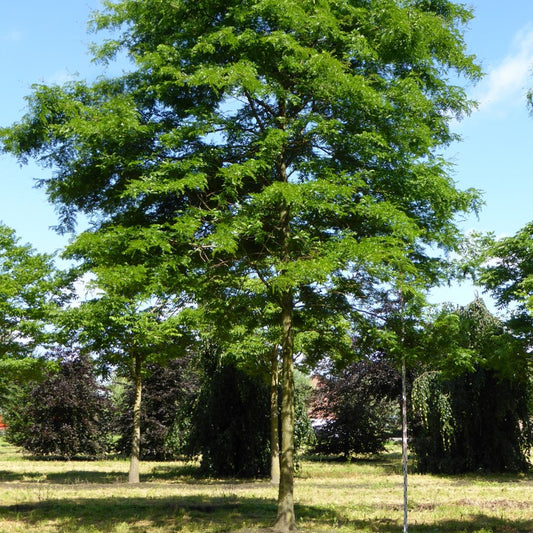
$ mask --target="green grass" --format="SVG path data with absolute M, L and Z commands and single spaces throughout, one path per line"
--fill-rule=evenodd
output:
M 208 533 L 258 530 L 272 525 L 275 515 L 277 490 L 267 481 L 199 479 L 195 465 L 183 463 L 142 463 L 142 484 L 132 486 L 127 484 L 128 462 L 120 460 L 87 462 L 83 461 L 40 461 L 25 457 L 16 449 L 0 441 L 0 533 L 101 532 Z M 399 455 L 395 449 L 379 458 L 357 460 L 347 464 L 325 461 L 304 461 L 296 479 L 295 496 L 299 531 L 315 533 L 360 533 L 365 532 L 398 533 L 402 531 L 402 481 Z M 434 476 L 410 474 L 409 513 L 410 533 L 520 533 L 533 532 L 533 475 L 501 475 Z

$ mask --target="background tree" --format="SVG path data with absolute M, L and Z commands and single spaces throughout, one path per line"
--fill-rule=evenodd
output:
M 38 253 L 28 245 L 22 245 L 13 230 L 0 224 L 0 398 L 9 393 L 10 383 L 39 376 L 44 369 L 45 362 L 37 348 L 45 349 L 52 340 L 54 316 L 59 308 L 62 300 L 60 280 L 51 256 Z
M 270 397 L 268 385 L 260 374 L 252 375 L 239 368 L 235 362 L 226 357 L 221 357 L 220 351 L 212 347 L 206 349 L 202 357 L 203 376 L 198 395 L 194 402 L 191 423 L 191 433 L 189 439 L 189 454 L 201 456 L 202 469 L 208 474 L 218 476 L 245 477 L 261 477 L 269 474 L 270 464 L 270 438 L 269 407 Z
M 184 453 L 186 441 L 186 429 L 190 422 L 190 406 L 199 386 L 197 372 L 193 369 L 190 356 L 173 359 L 163 364 L 147 364 L 146 369 L 146 376 L 143 383 L 141 414 L 141 425 L 142 429 L 140 451 L 140 459 L 164 461 L 174 459 Z M 127 455 L 131 456 L 131 436 L 133 428 L 133 408 L 135 397 L 135 391 L 132 382 L 127 382 L 118 399 L 118 416 L 116 431 L 120 437 L 116 445 L 116 450 Z
M 35 87 L 28 114 L 20 123 L 2 132 L 4 149 L 25 158 L 34 155 L 57 170 L 44 184 L 51 199 L 62 208 L 62 225 L 70 226 L 77 211 L 87 212 L 99 228 L 102 224 L 126 226 L 173 252 L 176 260 L 196 275 L 206 273 L 205 283 L 227 283 L 225 307 L 243 291 L 263 293 L 280 329 L 282 402 L 281 417 L 281 472 L 276 530 L 285 531 L 295 529 L 293 497 L 294 430 L 294 339 L 300 324 L 325 321 L 348 324 L 353 294 L 360 296 L 401 272 L 411 272 L 433 260 L 428 255 L 434 247 L 454 248 L 458 234 L 453 215 L 476 206 L 477 194 L 457 190 L 436 150 L 455 139 L 449 128 L 450 117 L 464 114 L 471 108 L 462 89 L 447 83 L 449 69 L 474 79 L 479 72 L 465 52 L 460 28 L 471 12 L 450 1 L 429 2 L 382 0 L 357 6 L 350 2 L 250 1 L 242 2 L 122 0 L 95 17 L 96 29 L 118 29 L 118 36 L 97 49 L 99 59 L 110 60 L 121 50 L 134 59 L 136 70 L 118 79 L 102 80 L 91 86 L 78 82 L 61 87 Z M 185 255 L 180 244 L 190 242 Z
M 398 371 L 384 360 L 364 359 L 349 365 L 341 370 L 330 369 L 325 375 L 320 375 L 314 395 L 312 417 L 321 421 L 317 429 L 317 444 L 315 449 L 318 453 L 335 454 L 342 454 L 348 459 L 354 454 L 377 453 L 383 451 L 390 438 L 399 431 L 400 419 L 399 412 L 400 378 Z
M 510 334 L 501 321 L 491 315 L 481 300 L 477 299 L 469 305 L 456 311 L 457 327 L 445 330 L 448 342 L 462 348 L 467 354 L 469 367 L 439 370 L 431 367 L 416 380 L 413 387 L 413 404 L 415 408 L 415 429 L 413 443 L 417 456 L 419 468 L 423 471 L 452 473 L 482 470 L 495 471 L 520 471 L 528 468 L 530 448 L 533 441 L 530 406 L 532 390 L 527 371 L 527 351 L 522 342 Z
M 476 257 L 478 263 L 482 263 L 479 274 L 479 282 L 495 299 L 500 309 L 508 312 L 509 316 L 508 324 L 514 332 L 530 342 L 533 330 L 533 223 L 528 223 L 513 236 L 497 240 L 489 238 L 481 238 L 481 243 L 478 247 Z
M 99 384 L 91 362 L 87 357 L 69 349 L 59 348 L 47 355 L 56 361 L 59 367 L 57 371 L 49 371 L 42 381 L 27 386 L 19 396 L 19 404 L 11 408 L 6 414 L 7 430 L 6 435 L 7 441 L 22 447 L 35 456 L 61 456 L 69 459 L 81 455 L 95 457 L 106 453 L 110 448 L 112 408 L 107 391 Z

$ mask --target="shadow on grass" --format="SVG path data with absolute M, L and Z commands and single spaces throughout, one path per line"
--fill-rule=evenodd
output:
M 23 527 L 28 531 L 39 531 L 41 526 L 47 524 L 48 530 L 52 519 L 58 532 L 94 531 L 114 531 L 120 527 L 134 533 L 146 532 L 152 529 L 163 532 L 185 531 L 195 531 L 207 533 L 265 531 L 273 522 L 276 512 L 275 501 L 259 498 L 215 497 L 199 496 L 155 498 L 125 497 L 62 499 L 52 499 L 6 506 L 0 505 L 0 518 L 14 527 Z M 322 533 L 333 532 L 358 532 L 401 533 L 402 527 L 397 519 L 350 520 L 332 508 L 297 505 L 296 510 L 300 532 Z M 424 525 L 410 525 L 410 533 L 460 532 L 529 533 L 533 532 L 533 519 L 528 521 L 506 521 L 480 513 L 460 521 L 446 520 Z
M 38 482 L 60 484 L 111 484 L 127 482 L 128 473 L 124 471 L 99 471 L 77 469 L 60 472 L 31 472 L 27 471 L 21 472 L 6 470 L 0 470 L 0 482 L 9 482 L 32 483 Z M 178 482 L 182 484 L 209 485 L 215 484 L 220 485 L 244 485 L 257 482 L 257 479 L 234 478 L 213 478 L 205 477 L 196 465 L 163 465 L 155 466 L 148 472 L 141 475 L 141 481 L 155 483 L 159 482 L 164 483 Z
M 116 471 L 107 472 L 76 470 L 71 470 L 57 473 L 49 472 L 17 472 L 2 470 L 0 473 L 0 482 L 20 482 L 35 483 L 36 481 L 60 484 L 71 484 L 84 483 L 105 484 L 122 483 L 127 481 L 127 473 Z

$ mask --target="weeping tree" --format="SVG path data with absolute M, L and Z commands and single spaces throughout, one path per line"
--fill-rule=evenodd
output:
M 157 272 L 188 271 L 187 285 L 203 308 L 225 306 L 228 329 L 233 321 L 232 302 L 243 294 L 260 293 L 272 317 L 276 317 L 281 373 L 281 466 L 276 531 L 296 529 L 293 499 L 294 360 L 298 332 L 305 332 L 304 344 L 317 346 L 340 329 L 345 340 L 352 315 L 353 296 L 361 297 L 400 272 L 412 272 L 433 260 L 428 256 L 435 247 L 454 249 L 458 236 L 453 216 L 476 207 L 477 193 L 458 190 L 437 150 L 456 139 L 449 127 L 450 119 L 467 114 L 471 107 L 462 89 L 449 83 L 449 71 L 474 80 L 480 72 L 465 51 L 461 30 L 471 13 L 463 6 L 447 0 L 380 0 L 376 2 L 331 1 L 209 0 L 122 0 L 108 4 L 92 20 L 97 30 L 115 30 L 116 37 L 95 48 L 96 58 L 106 63 L 124 51 L 133 61 L 133 70 L 117 78 L 33 88 L 27 115 L 17 124 L 2 131 L 3 149 L 21 158 L 36 157 L 56 171 L 41 183 L 60 210 L 62 228 L 72 227 L 77 211 L 85 212 L 98 230 L 127 227 L 164 253 Z M 221 288 L 226 298 L 213 300 L 207 287 Z M 179 293 L 175 284 L 160 283 L 168 295 Z
M 453 473 L 483 470 L 501 472 L 527 470 L 533 437 L 530 408 L 532 391 L 528 373 L 528 354 L 523 342 L 509 331 L 500 320 L 491 314 L 480 298 L 470 304 L 437 318 L 446 324 L 445 339 L 441 339 L 441 348 L 461 354 L 451 366 L 447 355 L 429 365 L 413 384 L 414 428 L 413 446 L 417 454 L 419 468 L 423 471 Z M 437 323 L 436 330 L 442 326 Z

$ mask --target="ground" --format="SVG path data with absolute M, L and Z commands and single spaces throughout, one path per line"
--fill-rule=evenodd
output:
M 199 478 L 196 465 L 185 463 L 142 463 L 141 484 L 128 485 L 128 464 L 127 460 L 87 461 L 57 461 L 35 460 L 22 456 L 20 452 L 0 441 L 0 532 L 5 533 L 126 533 L 271 533 L 276 513 L 277 489 L 267 480 L 228 480 Z M 298 533 L 398 533 L 402 532 L 403 496 L 400 456 L 397 448 L 391 448 L 387 453 L 375 458 L 361 458 L 348 463 L 315 460 L 302 462 L 296 478 L 295 499 Z M 409 533 L 533 533 L 533 473 L 525 475 L 489 475 L 437 476 L 409 474 Z

